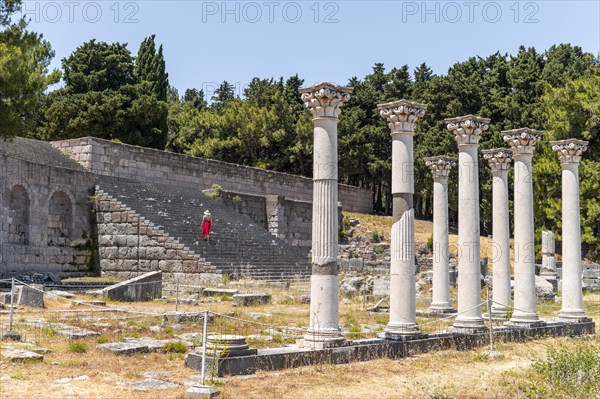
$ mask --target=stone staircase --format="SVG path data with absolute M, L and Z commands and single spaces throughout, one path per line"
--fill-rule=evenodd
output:
M 198 256 L 205 259 L 216 271 L 226 274 L 235 279 L 247 277 L 264 280 L 307 280 L 310 275 L 310 265 L 308 255 L 310 248 L 293 246 L 271 235 L 264 226 L 259 226 L 250 218 L 225 205 L 221 198 L 210 198 L 198 189 L 177 187 L 167 184 L 158 184 L 98 175 L 96 184 L 100 189 L 158 227 L 171 237 L 183 244 Z M 204 241 L 201 236 L 201 223 L 203 212 L 207 209 L 211 211 L 213 224 L 210 241 Z

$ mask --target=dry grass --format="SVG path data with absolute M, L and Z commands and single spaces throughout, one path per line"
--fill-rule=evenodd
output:
M 356 234 L 365 236 L 369 236 L 368 232 L 377 231 L 383 236 L 383 240 L 389 242 L 392 224 L 392 216 L 386 216 L 368 215 L 358 213 L 344 212 L 344 215 L 360 220 L 360 225 L 356 227 Z M 433 231 L 433 222 L 426 220 L 417 220 L 415 222 L 415 239 L 417 243 L 426 244 L 428 240 L 432 237 Z M 481 236 L 480 241 L 480 253 L 481 257 L 488 257 L 488 259 L 493 259 L 492 252 L 492 245 L 493 241 L 491 237 L 487 236 Z M 456 256 L 458 247 L 458 234 L 449 234 L 449 251 Z M 514 262 L 514 254 L 512 250 L 514 243 L 511 239 L 511 263 Z M 491 268 L 491 260 L 489 266 Z
M 487 359 L 481 355 L 482 349 L 464 352 L 452 351 L 434 352 L 396 361 L 386 359 L 345 365 L 322 365 L 270 373 L 260 372 L 248 379 L 228 376 L 222 389 L 222 398 L 339 398 L 343 397 L 422 398 L 445 395 L 451 398 L 492 398 L 519 397 L 518 386 L 527 386 L 531 373 L 529 366 L 533 360 L 543 356 L 547 347 L 563 342 L 570 345 L 578 339 L 546 339 L 520 344 L 500 344 L 501 358 Z M 183 382 L 198 374 L 184 366 L 183 355 L 162 353 L 144 354 L 122 357 L 96 349 L 96 338 L 84 339 L 88 349 L 85 353 L 71 353 L 67 339 L 42 330 L 33 333 L 28 329 L 26 337 L 36 339 L 39 345 L 51 348 L 53 352 L 46 355 L 42 363 L 0 363 L 0 398 L 156 398 L 181 398 L 187 387 Z M 180 305 L 180 310 L 199 312 L 206 308 L 219 313 L 232 313 L 248 322 L 219 318 L 208 329 L 212 332 L 237 332 L 252 334 L 266 331 L 262 323 L 274 326 L 288 325 L 307 326 L 309 313 L 307 305 L 289 299 L 296 298 L 307 286 L 299 284 L 288 291 L 280 288 L 260 288 L 273 294 L 273 303 L 247 308 L 233 307 L 231 301 L 204 303 L 199 306 Z M 167 323 L 161 333 L 150 332 L 149 327 L 160 323 L 161 317 L 125 314 L 121 312 L 101 313 L 66 307 L 67 312 L 56 312 L 64 305 L 56 304 L 64 299 L 47 300 L 52 309 L 34 313 L 26 313 L 20 308 L 15 315 L 17 321 L 40 317 L 99 331 L 87 317 L 101 317 L 100 323 L 108 324 L 103 333 L 112 343 L 126 336 L 150 336 L 156 338 L 172 338 L 176 333 L 200 331 L 200 324 L 182 323 L 182 330 L 173 330 L 174 325 Z M 388 322 L 385 314 L 370 314 L 363 310 L 359 297 L 353 303 L 340 305 L 340 321 L 347 327 L 380 329 Z M 169 372 L 168 377 L 159 378 L 180 384 L 177 388 L 157 391 L 135 391 L 130 386 L 117 384 L 141 381 L 149 371 Z M 150 302 L 130 304 L 109 302 L 108 309 L 126 308 L 132 311 L 159 313 L 175 309 L 172 303 Z M 600 293 L 585 294 L 585 307 L 596 323 L 600 323 Z M 560 305 L 552 302 L 539 302 L 540 316 L 550 318 L 558 312 Z M 57 379 L 78 377 L 86 374 L 89 379 L 60 384 Z M 249 313 L 261 313 L 266 316 L 255 322 Z M 426 309 L 426 301 L 418 301 L 420 310 Z M 433 320 L 426 317 L 418 317 L 421 324 Z M 347 338 L 374 336 L 376 332 L 372 333 Z M 432 323 L 432 328 L 442 327 L 443 323 Z M 0 320 L 5 323 L 8 315 L 2 314 Z M 274 346 L 271 342 L 257 346 Z
M 481 349 L 462 352 L 451 350 L 430 353 L 396 361 L 385 359 L 362 363 L 339 365 L 314 366 L 274 373 L 259 372 L 255 377 L 248 379 L 232 377 L 227 378 L 221 395 L 223 399 L 246 398 L 437 398 L 496 398 L 523 397 L 524 391 L 532 383 L 531 378 L 535 378 L 530 368 L 533 361 L 544 356 L 548 347 L 554 347 L 562 343 L 574 348 L 578 345 L 572 340 L 562 338 L 558 339 L 553 338 L 524 344 L 512 343 L 501 344 L 496 348 L 503 354 L 495 359 L 484 356 Z M 596 343 L 600 342 L 597 337 L 593 339 Z

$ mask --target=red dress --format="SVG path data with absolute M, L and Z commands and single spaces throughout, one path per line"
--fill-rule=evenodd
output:
M 209 220 L 205 220 L 202 227 L 202 236 L 205 237 L 209 235 L 210 233 L 211 225 L 211 221 Z

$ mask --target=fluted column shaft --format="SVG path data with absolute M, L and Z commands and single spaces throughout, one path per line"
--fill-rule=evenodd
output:
M 492 250 L 493 266 L 493 295 L 492 314 L 499 316 L 505 316 L 509 308 L 511 300 L 511 280 L 510 257 L 510 238 L 509 215 L 508 192 L 508 170 L 500 170 L 493 173 L 493 246 Z
M 312 243 L 312 265 L 311 284 L 310 325 L 304 339 L 308 345 L 322 347 L 340 344 L 344 340 L 339 325 L 338 278 L 337 256 L 338 252 L 338 200 L 337 181 L 338 177 L 337 142 L 337 125 L 341 106 L 348 101 L 351 89 L 326 83 L 300 89 L 303 101 L 307 102 L 313 116 L 314 132 Z
M 459 234 L 458 241 L 458 285 L 459 289 L 458 300 L 458 310 L 459 314 L 454 325 L 458 327 L 483 327 L 483 322 L 481 308 L 481 282 L 480 251 L 479 183 L 478 174 L 478 164 L 477 145 L 459 145 L 459 188 L 458 211 L 459 216 L 458 227 Z
M 480 216 L 478 164 L 478 143 L 482 132 L 488 128 L 490 120 L 471 115 L 462 117 L 447 119 L 448 129 L 454 133 L 458 146 L 459 153 L 458 162 L 459 171 L 458 192 L 458 234 L 458 314 L 454 326 L 457 331 L 469 333 L 479 331 L 485 328 L 482 316 L 481 303 L 480 239 L 480 232 L 479 228 Z
M 455 311 L 451 306 L 450 297 L 449 264 L 448 210 L 448 176 L 450 169 L 457 163 L 453 158 L 443 157 L 436 157 L 426 158 L 426 165 L 432 170 L 433 178 L 433 257 L 432 302 L 429 309 L 430 313 L 447 313 Z
M 573 139 L 556 142 L 552 142 L 553 148 L 557 153 L 561 161 L 562 173 L 562 295 L 562 307 L 557 319 L 566 322 L 577 322 L 589 320 L 586 316 L 583 306 L 582 281 L 581 253 L 580 213 L 578 168 L 581 155 L 587 148 L 588 142 Z
M 532 155 L 522 154 L 515 156 L 514 209 L 515 226 L 514 230 L 515 248 L 515 262 L 514 275 L 515 280 L 514 309 L 511 321 L 532 320 L 537 320 L 536 306 L 534 237 L 533 202 L 533 193 L 531 181 L 532 173 Z
M 541 138 L 542 132 L 526 128 L 503 131 L 504 139 L 511 145 L 515 169 L 514 178 L 514 251 L 514 309 L 509 324 L 519 326 L 530 326 L 541 323 L 536 311 L 535 264 L 534 227 L 532 172 L 532 162 L 534 147 Z
M 415 259 L 414 254 L 414 213 L 413 204 L 414 182 L 413 140 L 415 123 L 424 115 L 426 105 L 403 100 L 379 105 L 381 115 L 388 120 L 392 137 L 392 184 L 393 206 L 393 225 L 391 231 L 390 303 L 390 320 L 385 330 L 386 338 L 391 339 L 402 339 L 407 336 L 418 334 L 419 330 L 416 323 Z
M 508 171 L 512 157 L 512 152 L 507 149 L 501 148 L 482 151 L 491 169 L 493 178 L 493 209 L 492 213 L 493 235 L 492 257 L 493 269 L 493 301 L 491 311 L 495 317 L 504 317 L 508 312 L 511 300 L 510 243 L 509 211 L 508 198 Z

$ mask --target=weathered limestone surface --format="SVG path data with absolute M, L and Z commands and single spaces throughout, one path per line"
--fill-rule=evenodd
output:
M 281 239 L 287 240 L 292 245 L 310 247 L 311 243 L 312 209 L 312 202 L 295 200 L 279 195 L 255 195 L 230 191 L 222 190 L 220 192 L 222 200 L 225 204 L 234 208 L 239 212 L 250 216 L 258 225 L 267 229 L 273 235 Z M 339 210 L 341 214 L 341 207 Z
M 554 255 L 555 251 L 555 242 L 554 233 L 551 231 L 542 231 L 542 264 L 540 272 L 540 275 L 547 277 L 551 276 L 555 278 L 557 273 L 556 268 L 556 263 Z
M 581 253 L 580 212 L 579 197 L 579 188 L 578 167 L 582 155 L 587 149 L 588 142 L 575 139 L 556 141 L 551 142 L 552 148 L 557 154 L 562 168 L 562 297 L 562 307 L 558 317 L 560 321 L 574 323 L 588 320 L 583 309 L 582 280 Z
M 266 304 L 271 302 L 271 295 L 266 293 L 239 293 L 233 295 L 233 302 L 242 306 L 249 306 L 253 305 Z
M 116 301 L 146 301 L 162 297 L 162 271 L 154 271 L 146 273 L 134 278 L 102 289 L 102 297 Z
M 194 157 L 112 142 L 108 140 L 89 137 L 52 142 L 53 146 L 63 151 L 87 169 L 95 173 L 109 176 L 131 178 L 152 182 L 163 182 L 167 180 L 172 184 L 197 188 L 210 188 L 212 184 L 218 182 L 224 190 L 261 195 L 280 195 L 293 200 L 312 202 L 312 180 L 304 177 L 227 163 L 203 158 Z M 372 211 L 372 199 L 370 190 L 339 184 L 339 198 L 344 198 L 344 210 L 369 213 Z
M 433 272 L 432 286 L 433 290 L 432 298 L 432 302 L 429 309 L 431 313 L 448 313 L 454 311 L 451 305 L 450 300 L 449 259 L 448 213 L 448 178 L 451 168 L 456 165 L 456 160 L 452 158 L 443 156 L 425 158 L 426 165 L 432 170 L 434 184 L 433 195 Z
M 391 131 L 392 141 L 392 186 L 391 190 L 393 197 L 393 223 L 391 235 L 390 296 L 390 319 L 385 331 L 386 337 L 390 339 L 401 339 L 408 336 L 420 334 L 416 321 L 415 257 L 414 248 L 414 211 L 413 207 L 414 177 L 413 140 L 415 125 L 425 115 L 426 105 L 409 101 L 403 99 L 398 101 L 379 105 L 380 113 L 387 121 Z
M 313 117 L 314 131 L 313 177 L 312 248 L 311 302 L 310 307 L 310 326 L 304 339 L 308 345 L 328 345 L 340 343 L 344 340 L 339 325 L 338 282 L 338 268 L 337 264 L 338 246 L 338 182 L 337 125 L 342 105 L 349 101 L 352 89 L 327 83 L 316 85 L 300 89 L 301 98 L 308 105 Z
M 448 129 L 453 133 L 458 145 L 459 153 L 458 165 L 459 171 L 458 228 L 459 232 L 458 243 L 458 316 L 454 325 L 458 331 L 471 332 L 481 331 L 484 327 L 480 303 L 481 298 L 480 243 L 480 216 L 478 162 L 477 148 L 481 135 L 489 126 L 489 119 L 471 115 L 461 117 L 446 119 Z
M 61 276 L 77 276 L 95 269 L 90 243 L 91 235 L 91 209 L 88 197 L 93 186 L 93 178 L 77 163 L 62 155 L 51 147 L 49 143 L 17 137 L 11 141 L 0 141 L 0 224 L 0 278 L 10 277 L 24 272 L 33 273 L 45 273 L 52 272 Z
M 485 160 L 487 160 L 492 172 L 493 180 L 493 210 L 492 214 L 493 236 L 492 261 L 493 265 L 493 294 L 492 315 L 499 317 L 503 317 L 507 314 L 510 305 L 511 297 L 510 238 L 509 214 L 508 193 L 508 171 L 512 158 L 512 153 L 509 149 L 500 148 L 482 151 Z
M 24 285 L 15 285 L 15 304 L 20 305 L 33 307 L 40 308 L 44 308 L 44 287 L 40 285 L 34 285 L 30 286 Z
M 504 140 L 511 146 L 514 162 L 515 171 L 514 176 L 514 246 L 515 250 L 514 263 L 514 309 L 512 317 L 509 322 L 511 325 L 524 326 L 529 326 L 543 323 L 539 318 L 536 312 L 535 262 L 534 244 L 533 196 L 532 179 L 532 159 L 535 146 L 541 139 L 543 132 L 526 128 L 521 128 L 502 132 Z

